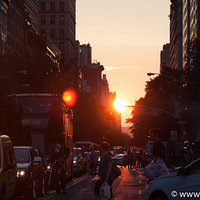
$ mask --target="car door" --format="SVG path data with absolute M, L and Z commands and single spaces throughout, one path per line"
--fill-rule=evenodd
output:
M 16 184 L 16 163 L 13 148 L 12 150 L 12 146 L 7 146 L 5 147 L 4 148 L 4 168 L 5 184 L 5 188 L 6 198 L 9 198 L 14 196 Z

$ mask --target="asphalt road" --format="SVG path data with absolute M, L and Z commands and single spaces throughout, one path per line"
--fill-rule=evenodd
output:
M 121 168 L 122 173 L 121 176 L 116 179 L 113 184 L 113 194 L 115 198 L 113 199 L 118 200 L 143 200 L 143 196 L 145 189 L 145 187 L 147 180 L 142 174 L 142 169 L 138 168 L 139 169 L 135 169 Z M 74 181 L 67 185 L 65 194 L 56 194 L 53 192 L 43 199 L 44 200 L 95 200 L 95 197 L 91 189 L 92 185 L 92 180 L 95 176 L 86 175 L 86 176 L 79 178 L 81 179 L 74 180 Z

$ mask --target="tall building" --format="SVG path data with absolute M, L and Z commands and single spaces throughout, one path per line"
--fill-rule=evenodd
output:
M 160 53 L 160 74 L 162 74 L 165 69 L 168 68 L 169 68 L 169 57 L 170 45 L 169 43 L 164 45 L 163 44 L 163 49 Z
M 81 45 L 81 66 L 86 66 L 87 64 L 91 64 L 92 60 L 92 49 L 89 43 L 87 45 L 85 44 Z
M 7 38 L 7 22 L 8 8 L 9 0 L 4 0 L 0 1 L 0 55 L 6 54 L 5 53 Z M 1 63 L 1 59 L 0 61 Z
M 182 49 L 182 38 L 183 26 L 182 21 L 183 15 L 182 11 L 183 9 L 183 5 L 182 0 L 171 0 L 170 11 L 170 42 L 169 63 L 169 67 L 173 69 L 183 70 L 182 69 L 182 58 L 183 54 Z
M 183 0 L 183 59 L 184 67 L 186 63 L 185 59 L 186 55 L 188 56 L 188 59 L 190 59 L 190 55 L 188 55 L 187 54 L 187 49 L 190 48 L 190 44 L 191 40 L 197 38 L 195 37 L 200 37 L 200 4 L 199 0 Z
M 39 13 L 38 0 L 19 0 L 24 4 L 25 14 L 26 16 L 25 17 L 28 22 L 31 26 L 34 31 L 37 32 L 39 31 L 39 20 L 38 15 Z
M 65 65 L 66 65 L 71 62 L 76 56 L 75 30 L 75 26 L 76 22 L 75 19 L 76 9 L 75 11 L 76 0 L 39 0 L 39 15 L 40 33 L 41 35 L 45 35 L 49 36 L 61 51 L 63 56 Z

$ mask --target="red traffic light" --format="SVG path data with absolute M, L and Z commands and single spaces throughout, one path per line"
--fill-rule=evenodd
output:
M 63 94 L 63 100 L 65 104 L 71 107 L 72 107 L 76 104 L 77 100 L 77 92 L 72 88 L 68 88 L 70 89 L 65 90 Z

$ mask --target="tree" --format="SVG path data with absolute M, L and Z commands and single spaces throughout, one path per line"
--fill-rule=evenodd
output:
M 184 113 L 185 119 L 186 121 L 187 139 L 194 140 L 196 137 L 196 132 L 198 128 L 199 130 L 200 124 L 200 117 L 198 113 L 200 112 L 200 60 L 200 38 L 198 37 L 192 39 L 187 47 L 186 51 L 186 55 L 185 59 L 186 63 L 184 70 L 184 89 L 186 109 Z
M 148 135 L 149 129 L 154 128 L 160 128 L 162 135 L 162 139 L 167 140 L 170 136 L 170 131 L 175 129 L 176 130 L 178 129 L 177 124 L 177 119 L 175 118 L 176 108 L 176 102 L 178 102 L 182 95 L 182 90 L 180 86 L 181 84 L 181 74 L 178 70 L 170 69 L 166 69 L 163 73 L 147 82 L 145 90 L 146 94 L 144 98 L 140 98 L 136 103 L 133 109 L 132 113 L 132 117 L 126 121 L 131 124 L 132 124 L 131 129 L 132 134 L 133 132 L 133 140 L 135 145 L 144 146 L 148 139 Z

